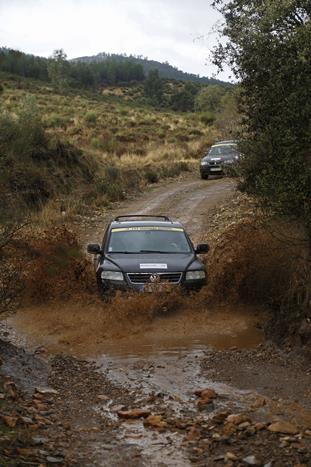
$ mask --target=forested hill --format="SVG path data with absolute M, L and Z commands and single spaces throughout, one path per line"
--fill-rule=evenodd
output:
M 219 84 L 226 85 L 227 83 L 213 78 L 203 77 L 182 71 L 166 62 L 163 63 L 140 56 L 121 54 L 108 54 L 104 52 L 92 56 L 79 57 L 71 60 L 75 62 L 83 62 L 87 63 L 94 62 L 101 62 L 113 59 L 117 61 L 130 61 L 142 65 L 146 76 L 150 70 L 158 69 L 160 78 L 173 79 L 183 81 L 190 81 L 205 84 Z

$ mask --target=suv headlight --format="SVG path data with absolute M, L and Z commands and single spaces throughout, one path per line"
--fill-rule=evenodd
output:
M 198 280 L 205 279 L 206 275 L 205 271 L 203 270 L 198 270 L 196 271 L 188 271 L 186 274 L 186 280 Z
M 101 278 L 104 280 L 123 281 L 123 273 L 118 271 L 102 271 L 101 274 Z
M 207 161 L 201 161 L 201 165 L 203 166 L 208 165 L 209 162 Z

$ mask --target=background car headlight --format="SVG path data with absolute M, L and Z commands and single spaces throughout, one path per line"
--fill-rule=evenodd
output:
M 104 280 L 110 280 L 119 281 L 123 281 L 123 274 L 122 272 L 114 271 L 102 271 L 101 274 L 101 278 Z
M 201 164 L 203 166 L 208 165 L 208 161 L 202 161 Z
M 186 274 L 186 280 L 197 280 L 204 279 L 206 276 L 206 274 L 204 270 L 198 270 L 196 271 L 188 271 Z

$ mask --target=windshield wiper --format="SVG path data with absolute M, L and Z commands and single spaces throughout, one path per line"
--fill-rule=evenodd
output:
M 109 252 L 108 250 L 108 254 L 116 254 L 114 253 L 119 254 L 134 254 L 138 252 L 124 251 L 111 251 Z
M 142 249 L 144 250 L 140 250 L 139 253 L 164 253 L 162 254 L 167 253 L 167 252 L 162 251 L 158 250 L 154 250 Z

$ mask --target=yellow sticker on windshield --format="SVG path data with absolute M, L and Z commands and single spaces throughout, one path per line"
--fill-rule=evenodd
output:
M 117 232 L 136 231 L 168 231 L 181 232 L 185 231 L 182 228 L 154 226 L 137 226 L 133 227 L 115 228 L 111 229 L 111 232 Z

